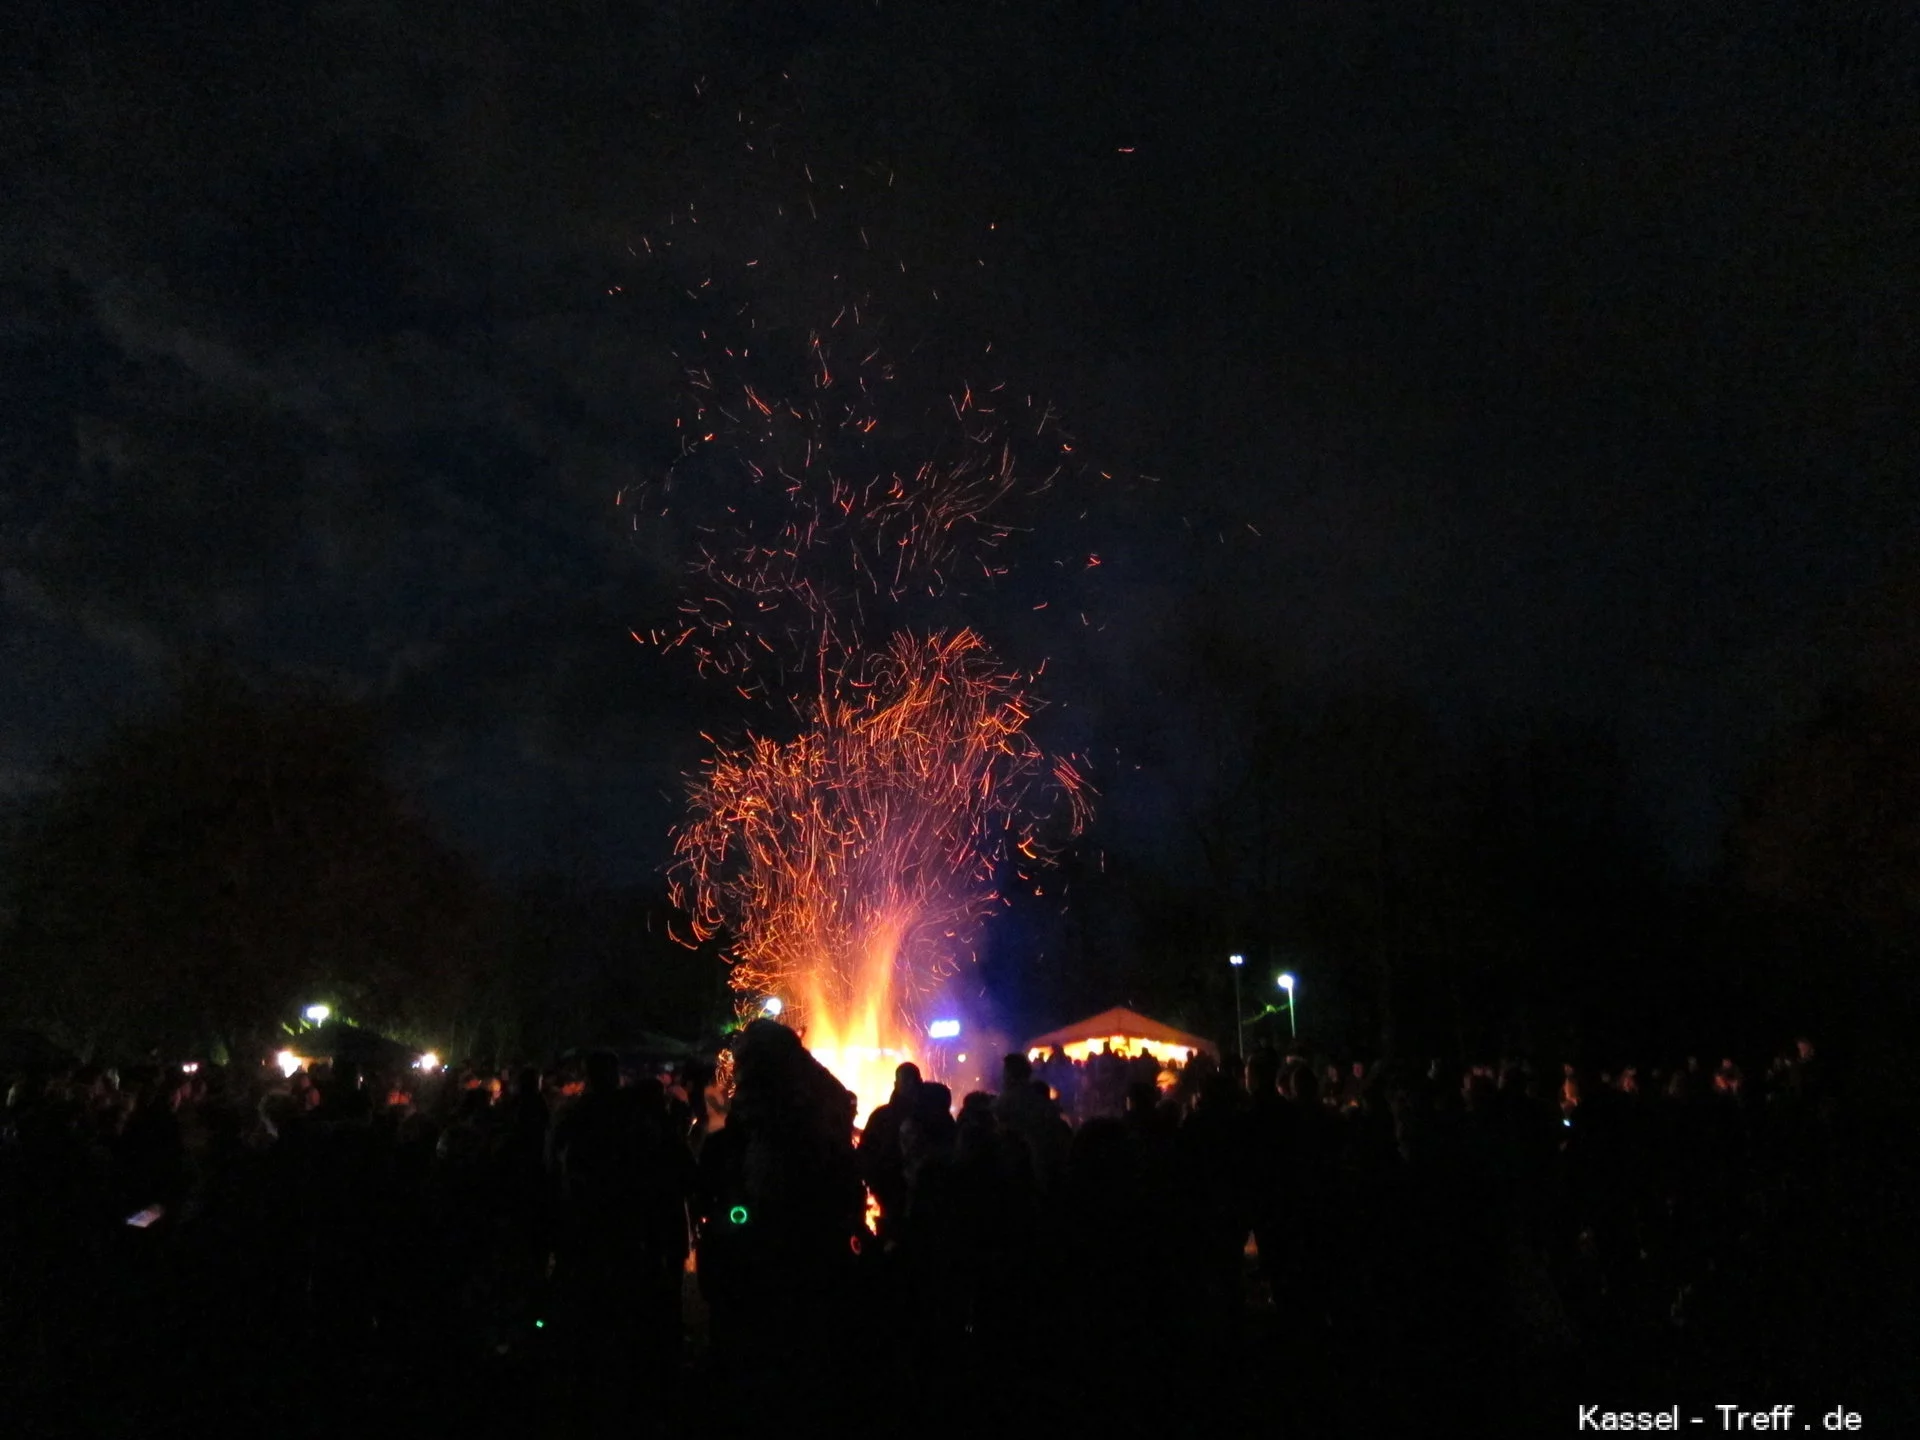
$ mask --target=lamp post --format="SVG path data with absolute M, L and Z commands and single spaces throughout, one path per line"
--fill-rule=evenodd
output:
M 1277 985 L 1287 993 L 1287 1010 L 1291 1038 L 1297 1038 L 1297 1026 L 1295 1016 L 1295 989 L 1296 981 L 1291 972 L 1282 972 L 1277 978 Z
M 1237 1050 L 1243 1060 L 1245 1056 L 1244 1033 L 1244 1023 L 1242 1006 L 1240 974 L 1245 961 L 1242 954 L 1235 953 L 1229 956 L 1229 963 L 1233 972 L 1236 1016 Z

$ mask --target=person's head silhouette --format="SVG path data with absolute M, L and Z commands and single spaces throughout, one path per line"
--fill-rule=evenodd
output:
M 896 1068 L 891 1099 L 892 1103 L 910 1107 L 923 1082 L 920 1070 L 913 1062 L 903 1062 Z
M 605 1093 L 619 1089 L 619 1066 L 617 1056 L 607 1051 L 597 1051 L 589 1055 L 586 1064 L 586 1087 L 589 1093 Z

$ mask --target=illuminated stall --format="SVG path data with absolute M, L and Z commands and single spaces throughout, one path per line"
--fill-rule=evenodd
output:
M 284 1047 L 271 1060 L 288 1077 L 301 1069 L 310 1069 L 318 1062 L 352 1062 L 368 1072 L 401 1073 L 410 1069 L 438 1069 L 438 1056 L 424 1054 L 373 1030 L 366 1029 L 326 1013 L 313 1015 L 325 1007 L 308 1007 L 309 1022 L 290 1032 Z
M 1115 1007 L 1076 1023 L 1044 1034 L 1028 1042 L 1028 1057 L 1037 1061 L 1054 1049 L 1077 1061 L 1108 1051 L 1122 1057 L 1149 1055 L 1162 1062 L 1185 1065 L 1198 1052 L 1218 1057 L 1217 1047 L 1211 1042 L 1123 1007 Z

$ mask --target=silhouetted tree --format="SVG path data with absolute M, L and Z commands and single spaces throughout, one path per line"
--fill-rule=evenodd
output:
M 1747 985 L 1775 1014 L 1809 1026 L 1837 1022 L 1894 1032 L 1914 1017 L 1916 940 L 1920 930 L 1920 680 L 1910 677 L 1834 690 L 1810 724 L 1757 771 L 1727 845 L 1732 897 L 1742 906 Z
M 587 887 L 546 875 L 520 885 L 511 899 L 512 922 L 506 936 L 504 968 L 516 1033 L 501 1036 L 524 1054 L 549 1054 L 579 1046 L 625 1047 L 646 1031 L 688 1038 L 714 1031 L 731 1019 L 734 997 L 725 985 L 725 968 L 713 944 L 690 949 L 669 935 L 674 914 L 662 886 Z
M 322 995 L 370 1025 L 429 1030 L 450 1024 L 484 972 L 484 889 L 460 858 L 441 845 L 383 777 L 374 731 L 360 710 L 325 698 L 251 695 L 231 680 L 201 678 L 163 718 L 126 725 L 76 765 L 24 820 L 12 876 L 14 914 L 0 984 L 15 1017 L 51 1029 L 82 1049 L 124 1054 L 162 1048 L 178 1055 L 269 1036 L 303 1001 Z
M 1737 880 L 1752 894 L 1883 937 L 1909 936 L 1920 921 L 1920 687 L 1839 690 L 1829 695 L 1814 722 L 1758 775 L 1733 833 L 1731 850 Z

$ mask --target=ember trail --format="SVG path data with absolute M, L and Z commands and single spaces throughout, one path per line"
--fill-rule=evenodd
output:
M 848 673 L 817 703 L 812 724 L 789 742 L 759 737 L 717 754 L 692 790 L 693 818 L 676 840 L 675 899 L 691 913 L 701 939 L 725 932 L 731 939 L 734 988 L 748 998 L 773 995 L 817 1055 L 870 1108 L 886 1095 L 894 1065 L 911 1050 L 923 1003 L 940 978 L 971 957 L 980 922 L 999 898 L 995 874 L 1008 856 L 1041 857 L 1039 823 L 1061 802 L 1081 820 L 1085 789 L 1070 762 L 1048 759 L 1026 730 L 1033 708 L 1015 676 L 1002 672 L 979 637 L 963 631 L 919 639 L 904 635 Z
M 1012 545 L 1067 488 L 1092 479 L 1045 401 L 987 373 L 993 344 L 943 329 L 939 287 L 878 240 L 891 172 L 831 180 L 743 125 L 747 154 L 768 164 L 763 200 L 732 213 L 688 205 L 643 245 L 650 263 L 693 303 L 699 341 L 679 352 L 684 380 L 677 461 L 630 497 L 636 518 L 678 555 L 682 578 L 672 622 L 649 627 L 644 640 L 681 655 L 763 713 L 720 742 L 690 787 L 690 819 L 676 832 L 671 881 L 697 940 L 722 939 L 742 1018 L 777 1012 L 869 1110 L 886 1096 L 895 1064 L 916 1052 L 935 986 L 973 958 L 982 921 L 1002 900 L 1003 867 L 1045 860 L 1041 829 L 1061 809 L 1077 832 L 1090 791 L 1071 761 L 1049 759 L 1027 729 L 1036 709 L 1027 678 L 999 660 L 965 615 L 969 593 L 996 588 L 1010 570 Z M 753 254 L 728 256 L 729 236 Z

